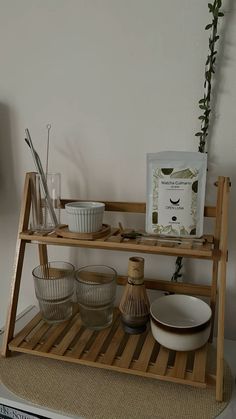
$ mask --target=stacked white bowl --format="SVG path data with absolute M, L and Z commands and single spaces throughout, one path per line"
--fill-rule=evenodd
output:
M 195 350 L 205 345 L 209 338 L 211 327 L 211 320 L 212 312 L 210 306 L 201 299 L 186 295 L 175 294 L 163 296 L 157 299 L 152 303 L 150 308 L 151 324 L 151 328 L 153 336 L 161 345 L 169 349 L 180 351 L 188 351 Z

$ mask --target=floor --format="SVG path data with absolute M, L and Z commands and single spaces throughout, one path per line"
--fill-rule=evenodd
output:
M 16 409 L 19 409 L 27 411 L 32 415 L 41 415 L 47 418 L 54 419 L 76 418 L 71 416 L 65 416 L 53 411 L 49 411 L 49 410 L 39 406 L 38 407 L 30 404 L 30 403 L 21 399 L 17 397 L 8 390 L 0 383 L 0 404 L 8 405 Z M 236 419 L 236 386 L 235 382 L 236 374 L 236 341 L 230 340 L 225 340 L 225 359 L 230 367 L 234 380 L 234 388 L 231 401 L 224 411 L 216 418 L 218 419 Z M 22 328 L 35 314 L 36 308 L 32 306 L 27 308 L 24 312 L 19 315 L 16 324 L 16 332 Z M 0 329 L 0 345 L 3 331 Z M 76 419 L 80 419 L 77 415 Z M 0 412 L 0 419 L 1 417 L 1 410 Z

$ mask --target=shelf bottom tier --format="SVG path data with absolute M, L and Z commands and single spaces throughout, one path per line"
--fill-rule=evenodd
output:
M 44 321 L 39 313 L 21 330 L 9 344 L 9 350 L 60 360 L 137 375 L 162 380 L 176 382 L 201 387 L 206 387 L 208 381 L 212 381 L 213 375 L 209 375 L 206 370 L 207 360 L 207 345 L 195 351 L 187 352 L 178 352 L 167 349 L 156 342 L 149 329 L 141 335 L 129 335 L 124 332 L 121 323 L 119 310 L 115 308 L 113 322 L 111 326 L 98 332 L 87 329 L 82 324 L 78 310 L 70 320 L 56 325 L 50 325 Z

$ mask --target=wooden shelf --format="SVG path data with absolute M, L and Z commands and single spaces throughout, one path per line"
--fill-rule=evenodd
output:
M 60 360 L 137 375 L 168 381 L 192 385 L 198 387 L 206 387 L 209 376 L 206 371 L 207 345 L 193 352 L 177 352 L 169 350 L 159 345 L 154 339 L 150 330 L 140 335 L 129 335 L 124 332 L 121 324 L 119 310 L 115 308 L 113 322 L 111 326 L 98 332 L 87 329 L 82 326 L 80 316 L 78 312 L 68 321 L 55 325 L 49 325 L 42 319 L 40 313 L 33 318 L 16 336 L 9 344 L 10 350 Z
M 168 350 L 158 344 L 152 336 L 150 330 L 141 335 L 126 335 L 122 328 L 118 311 L 116 310 L 112 326 L 99 332 L 94 332 L 83 327 L 78 312 L 68 321 L 57 325 L 50 325 L 43 321 L 39 314 L 14 338 L 15 323 L 26 244 L 31 243 L 38 245 L 40 265 L 48 262 L 47 245 L 73 246 L 87 248 L 161 255 L 176 256 L 209 260 L 211 264 L 212 274 L 208 285 L 200 283 L 195 284 L 156 280 L 146 280 L 145 284 L 147 288 L 171 292 L 208 297 L 212 312 L 212 322 L 211 339 L 213 335 L 215 317 L 217 318 L 216 374 L 215 381 L 217 401 L 223 401 L 224 338 L 225 298 L 226 291 L 227 241 L 228 209 L 230 180 L 226 177 L 219 177 L 217 184 L 217 198 L 215 206 L 206 206 L 203 215 L 214 219 L 213 236 L 204 236 L 203 241 L 182 239 L 175 242 L 154 237 L 150 238 L 144 237 L 136 239 L 124 239 L 119 228 L 112 228 L 109 234 L 104 237 L 94 240 L 82 240 L 60 237 L 54 232 L 44 234 L 29 230 L 29 222 L 35 173 L 28 173 L 26 176 L 19 225 L 10 301 L 4 335 L 2 351 L 3 356 L 9 356 L 12 351 L 22 352 L 40 356 L 102 368 L 169 381 L 188 384 L 195 386 L 205 387 L 208 380 L 213 379 L 206 370 L 207 346 L 193 352 L 176 352 Z M 146 213 L 145 203 L 119 202 L 105 201 L 105 211 L 121 211 L 127 213 Z M 124 285 L 127 280 L 123 277 L 118 277 L 118 283 Z M 64 208 L 65 203 L 75 201 L 71 200 L 61 200 L 61 208 Z M 218 316 L 214 314 L 218 307 Z
M 94 240 L 82 240 L 60 237 L 54 232 L 45 233 L 35 232 L 30 230 L 24 231 L 20 233 L 20 238 L 31 243 L 41 243 L 49 245 L 75 246 L 78 247 L 123 251 L 154 254 L 177 256 L 214 260 L 219 260 L 221 253 L 219 249 L 215 248 L 213 236 L 203 236 L 203 241 L 196 241 L 188 239 L 179 239 L 175 242 L 168 239 L 164 240 L 160 238 L 148 238 L 144 237 L 136 239 L 124 239 L 121 235 L 119 228 L 112 228 L 109 234 L 102 238 Z

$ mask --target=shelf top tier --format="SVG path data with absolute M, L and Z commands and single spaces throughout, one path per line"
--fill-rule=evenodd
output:
M 41 243 L 49 245 L 75 246 L 87 248 L 113 250 L 118 251 L 128 251 L 142 253 L 147 253 L 164 255 L 177 256 L 205 259 L 220 259 L 220 250 L 215 248 L 213 236 L 204 236 L 200 239 L 166 239 L 158 237 L 141 237 L 134 239 L 123 238 L 119 228 L 111 228 L 111 231 L 104 237 L 94 240 L 78 239 L 61 237 L 55 232 L 44 233 L 36 231 L 27 230 L 20 233 L 20 238 L 32 243 Z M 124 230 L 128 232 L 129 230 Z
M 97 237 L 93 240 L 85 238 L 72 238 L 58 234 L 58 230 L 47 233 L 36 231 L 31 231 L 28 226 L 31 203 L 31 187 L 35 174 L 29 172 L 26 177 L 24 192 L 24 197 L 19 228 L 19 238 L 28 242 L 66 246 L 73 246 L 87 248 L 155 254 L 196 258 L 201 259 L 220 260 L 223 253 L 225 258 L 227 257 L 226 233 L 228 196 L 230 183 L 229 178 L 219 177 L 216 183 L 217 189 L 217 193 L 216 206 L 205 206 L 204 213 L 204 217 L 209 217 L 214 219 L 213 236 L 206 235 L 199 239 L 178 238 L 174 239 L 163 238 L 159 236 L 146 236 L 145 234 L 135 239 L 125 238 L 121 235 L 125 232 L 130 232 L 130 229 L 112 227 L 108 233 L 103 237 Z M 105 211 L 131 213 L 139 213 L 145 214 L 146 210 L 146 203 L 122 202 L 103 201 L 105 204 Z M 66 203 L 75 201 L 75 199 L 60 199 L 60 208 L 64 209 Z

